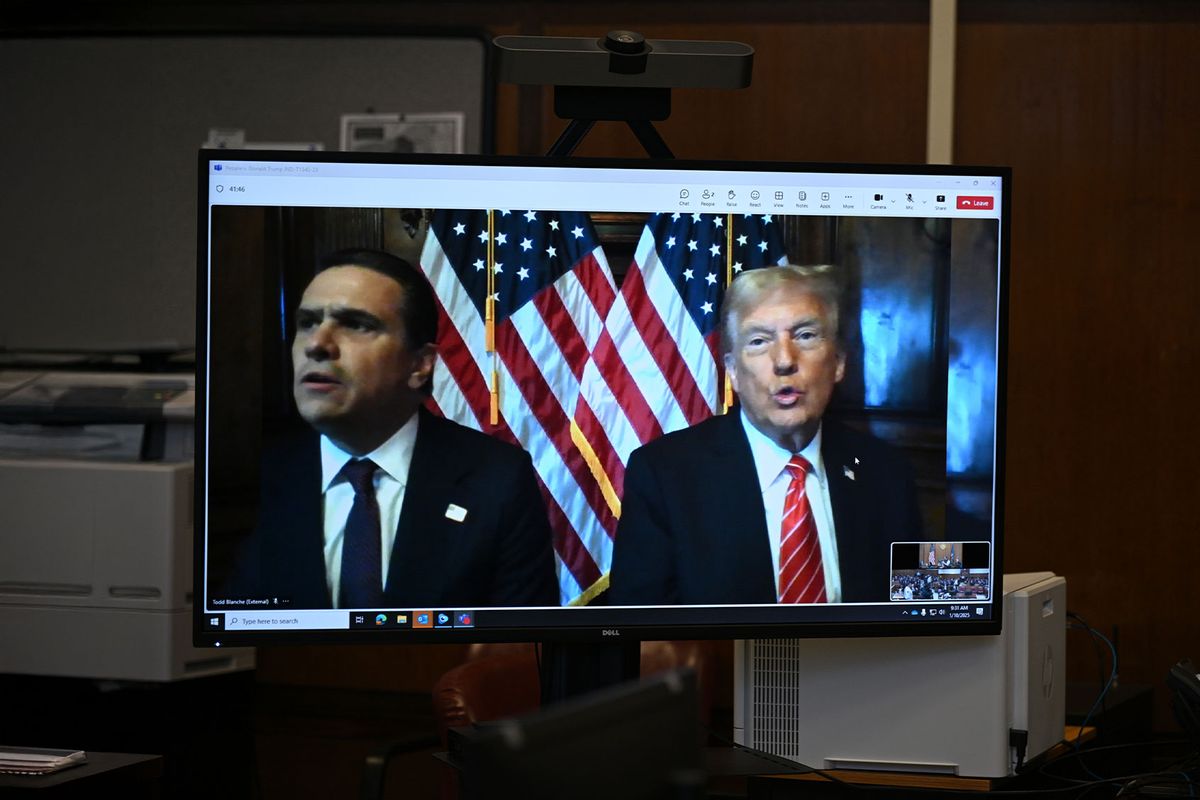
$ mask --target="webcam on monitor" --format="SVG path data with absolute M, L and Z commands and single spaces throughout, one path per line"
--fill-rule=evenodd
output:
M 602 38 L 583 37 L 499 36 L 493 40 L 498 52 L 498 78 L 507 83 L 567 86 L 587 86 L 625 88 L 694 88 L 739 89 L 749 86 L 754 50 L 749 45 L 737 42 L 646 39 L 638 32 L 615 29 Z

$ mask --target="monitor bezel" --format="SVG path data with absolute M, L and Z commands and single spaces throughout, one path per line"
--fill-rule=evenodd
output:
M 198 155 L 197 209 L 196 380 L 193 583 L 193 643 L 201 647 L 321 644 L 440 644 L 486 642 L 608 642 L 629 641 L 774 638 L 845 638 L 907 636 L 960 636 L 999 635 L 1003 622 L 1004 487 L 1012 171 L 1002 166 L 871 163 L 696 160 L 460 155 L 385 155 L 333 151 L 201 150 Z M 206 513 L 208 346 L 209 174 L 212 161 L 256 161 L 504 167 L 760 172 L 801 172 L 995 177 L 1001 180 L 998 248 L 995 439 L 992 511 L 992 591 L 989 600 L 969 602 L 991 607 L 990 619 L 936 621 L 931 619 L 857 622 L 751 623 L 681 623 L 605 625 L 578 620 L 563 626 L 406 629 L 393 627 L 250 631 L 207 630 L 206 625 L 205 547 Z M 554 609 L 553 614 L 588 615 L 603 609 L 578 607 Z M 673 606 L 656 608 L 671 615 Z

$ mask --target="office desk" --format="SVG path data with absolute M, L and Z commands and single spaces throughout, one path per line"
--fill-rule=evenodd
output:
M 931 796 L 946 797 L 948 792 L 968 796 L 975 793 L 1014 789 L 1021 790 L 1015 784 L 1024 776 L 1009 776 L 994 778 L 918 773 L 875 771 L 829 770 L 829 774 L 853 786 L 843 786 L 811 771 L 787 774 L 761 774 L 748 781 L 747 797 L 753 800 L 772 800 L 797 797 L 809 798 L 839 797 L 860 787 L 869 787 L 879 790 L 893 789 L 897 791 L 896 796 L 921 797 L 923 790 L 929 790 Z M 1096 729 L 1091 726 L 1085 728 L 1069 725 L 1064 728 L 1064 740 L 1050 748 L 1038 760 L 1053 760 L 1068 752 L 1077 743 L 1089 742 L 1096 737 Z M 1077 787 L 1064 788 L 1064 793 L 1078 792 Z
M 88 763 L 45 775 L 24 775 L 0 774 L 0 794 L 5 797 L 72 798 L 96 797 L 105 795 L 123 798 L 157 798 L 161 796 L 161 779 L 163 772 L 163 756 L 88 751 Z

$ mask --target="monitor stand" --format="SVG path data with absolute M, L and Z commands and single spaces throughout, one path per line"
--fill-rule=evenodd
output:
M 640 671 L 640 641 L 627 641 L 618 643 L 572 642 L 546 642 L 541 645 L 540 677 L 542 706 L 545 707 L 607 687 L 638 679 Z

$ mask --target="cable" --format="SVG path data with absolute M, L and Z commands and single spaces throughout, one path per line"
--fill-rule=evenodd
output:
M 1091 639 L 1096 655 L 1097 679 L 1097 686 L 1104 686 L 1106 679 L 1104 674 L 1103 653 L 1103 647 L 1099 639 L 1094 636 Z M 1092 626 L 1079 614 L 1074 612 L 1068 611 L 1066 616 L 1080 623 L 1088 632 L 1098 630 Z M 1101 705 L 1101 710 L 1103 714 L 1107 714 L 1107 698 Z M 1115 641 L 1112 648 L 1115 650 Z M 1080 628 L 1074 628 L 1076 631 Z
M 1125 743 L 1089 748 L 1087 752 L 1089 756 L 1105 753 L 1152 748 L 1159 751 L 1156 755 L 1174 759 L 1168 752 L 1172 750 L 1181 750 L 1182 754 L 1171 768 L 1145 773 L 1126 775 L 1104 779 L 1107 784 L 1121 784 L 1116 797 L 1134 797 L 1143 796 L 1142 788 L 1160 785 L 1177 785 L 1184 784 L 1188 786 L 1188 796 L 1197 797 L 1197 781 L 1200 777 L 1197 768 L 1200 762 L 1189 741 L 1177 738 L 1172 739 Z M 1053 766 L 1080 759 L 1080 753 L 1072 751 L 1042 766 L 1039 771 L 1044 778 L 1061 781 L 1074 787 L 1063 791 L 1073 791 L 1096 786 L 1096 781 L 1084 781 L 1051 772 Z
M 1020 729 L 1009 729 L 1009 744 L 1014 750 L 1016 754 L 1016 764 L 1013 772 L 1020 773 L 1023 767 L 1027 749 L 1028 739 L 1028 731 Z
M 1102 705 L 1117 675 L 1117 655 L 1115 647 L 1109 639 L 1097 630 L 1089 625 L 1078 615 L 1068 611 L 1068 616 L 1077 620 L 1079 624 L 1068 627 L 1085 630 L 1091 634 L 1096 640 L 1101 641 L 1108 645 L 1111 655 L 1111 668 L 1109 677 L 1096 700 L 1082 722 L 1074 739 L 1070 742 L 1074 747 L 1076 754 L 1080 752 L 1082 734 L 1098 708 Z M 1095 772 L 1080 758 L 1080 765 L 1088 775 L 1094 779 L 1101 779 L 1099 775 Z
M 1138 792 L 1145 787 L 1161 785 L 1173 785 L 1186 784 L 1188 788 L 1190 797 L 1196 797 L 1196 782 L 1185 772 L 1164 772 L 1151 775 L 1137 777 L 1123 784 L 1115 797 L 1139 796 Z

